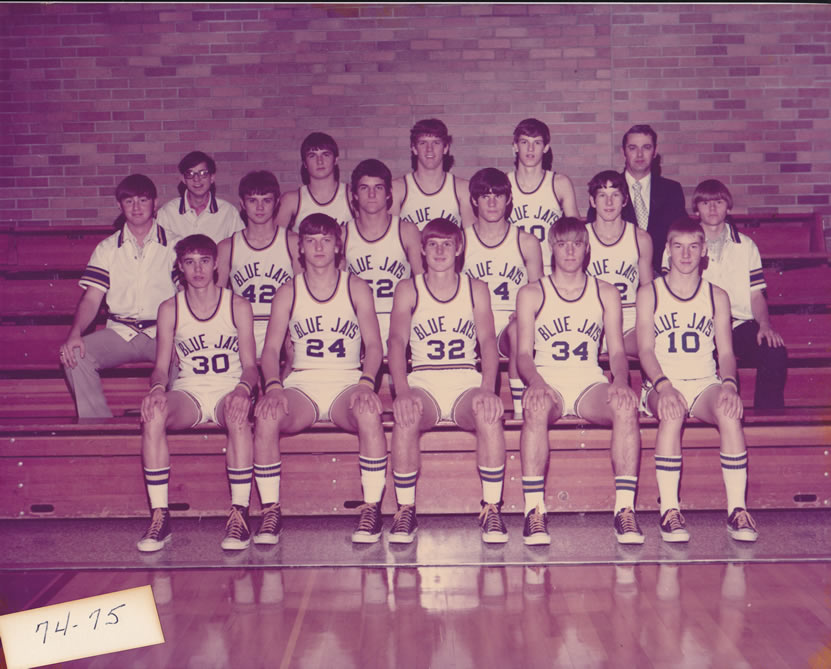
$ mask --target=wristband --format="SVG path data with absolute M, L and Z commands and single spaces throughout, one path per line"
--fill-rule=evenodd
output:
M 166 388 L 165 384 L 161 383 L 156 383 L 151 386 L 148 394 L 153 392 L 154 390 L 158 388 L 162 390 L 164 392 Z
M 265 385 L 265 390 L 266 394 L 270 389 L 277 387 L 282 389 L 283 385 L 281 380 L 277 378 L 270 379 Z
M 363 383 L 373 388 L 373 390 L 375 386 L 375 382 L 374 378 L 368 375 L 362 375 L 360 378 L 358 384 Z
M 240 380 L 237 385 L 237 387 L 241 386 L 244 387 L 249 397 L 252 395 L 252 389 L 250 385 L 246 381 L 242 380 Z
M 727 377 L 722 380 L 722 385 L 729 382 L 733 384 L 736 390 L 738 390 L 738 384 L 736 379 L 732 377 Z
M 665 381 L 669 381 L 668 377 L 664 376 L 661 376 L 653 382 L 653 388 L 658 389 L 658 385 L 662 382 Z

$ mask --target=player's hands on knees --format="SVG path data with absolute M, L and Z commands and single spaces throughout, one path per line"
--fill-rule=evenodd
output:
M 488 424 L 493 424 L 502 418 L 504 411 L 504 406 L 500 398 L 493 392 L 483 389 L 478 389 L 473 396 L 472 405 L 472 410 L 474 415 L 482 419 Z
M 686 417 L 688 409 L 687 403 L 683 395 L 668 382 L 658 391 L 658 400 L 657 407 L 659 420 L 670 419 L 677 419 Z
M 226 422 L 242 425 L 247 421 L 250 410 L 251 402 L 251 398 L 246 390 L 238 387 L 224 397 L 224 413 Z
M 615 381 L 610 384 L 607 397 L 607 401 L 613 409 L 619 409 L 628 410 L 637 409 L 639 402 L 639 398 L 628 384 L 621 382 Z
M 717 407 L 723 411 L 724 415 L 730 418 L 736 418 L 741 419 L 743 415 L 743 404 L 740 396 L 737 392 L 734 386 L 730 383 L 722 384 L 717 402 Z
M 167 406 L 167 393 L 160 387 L 152 390 L 142 399 L 141 412 L 142 422 L 146 423 L 153 420 L 157 411 L 163 414 Z
M 62 363 L 71 368 L 77 367 L 79 358 L 85 358 L 85 345 L 81 336 L 71 336 L 61 345 L 59 352 L 59 356 Z
M 423 406 L 422 397 L 418 394 L 408 389 L 409 390 L 397 394 L 393 402 L 393 413 L 395 423 L 403 427 L 410 427 L 419 422 L 423 413 Z
M 355 414 L 373 413 L 379 415 L 382 413 L 383 409 L 380 399 L 373 389 L 365 384 L 359 383 L 355 391 L 351 392 L 348 405 L 349 409 Z
M 775 331 L 769 326 L 761 326 L 757 334 L 757 344 L 761 346 L 765 341 L 772 348 L 784 346 L 784 341 L 781 335 Z
M 558 406 L 558 399 L 557 395 L 551 386 L 542 382 L 533 381 L 527 387 L 523 394 L 522 401 L 522 406 L 524 411 L 529 411 L 538 412 Z M 550 401 L 550 405 L 546 404 Z
M 277 420 L 280 416 L 280 412 L 286 415 L 288 414 L 288 401 L 283 388 L 273 388 L 267 392 L 262 394 L 256 405 L 254 414 L 256 418 Z

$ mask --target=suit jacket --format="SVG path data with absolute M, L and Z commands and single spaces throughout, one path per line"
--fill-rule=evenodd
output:
M 676 220 L 686 215 L 685 200 L 682 188 L 678 182 L 662 177 L 653 174 L 650 191 L 649 216 L 647 230 L 653 241 L 653 268 L 657 276 L 660 272 L 662 256 L 667 240 L 668 227 Z M 637 218 L 630 193 L 629 200 L 621 212 L 624 220 L 636 223 Z M 595 210 L 592 206 L 587 213 L 587 221 L 594 221 L 596 214 Z

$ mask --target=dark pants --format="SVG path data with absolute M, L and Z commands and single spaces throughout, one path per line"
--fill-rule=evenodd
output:
M 757 343 L 757 334 L 759 330 L 759 324 L 755 321 L 748 321 L 733 329 L 733 347 L 738 362 L 755 367 L 757 372 L 754 400 L 754 409 L 780 409 L 784 407 L 784 389 L 787 372 L 787 351 L 785 347 L 770 347 L 764 339 L 761 346 Z

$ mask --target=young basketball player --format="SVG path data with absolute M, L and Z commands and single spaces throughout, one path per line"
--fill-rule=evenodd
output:
M 544 247 L 547 243 L 547 232 L 554 222 L 563 216 L 579 217 L 574 188 L 569 176 L 552 170 L 553 156 L 550 144 L 550 131 L 546 124 L 534 118 L 528 118 L 518 123 L 513 134 L 513 148 L 515 155 L 514 170 L 508 174 L 512 192 L 513 208 L 507 221 L 535 235 Z M 543 257 L 543 274 L 550 274 L 550 258 Z
M 499 354 L 509 357 L 509 380 L 515 419 L 522 416 L 522 395 L 524 387 L 517 369 L 516 356 L 516 325 L 511 321 L 515 310 L 517 293 L 524 284 L 536 281 L 542 276 L 542 250 L 539 240 L 533 235 L 509 224 L 507 220 L 513 206 L 511 185 L 506 175 L 498 169 L 486 168 L 475 173 L 470 182 L 470 199 L 476 218 L 475 223 L 465 230 L 465 249 L 463 270 L 468 276 L 485 281 L 488 285 L 495 324 Z
M 367 282 L 372 290 L 385 354 L 387 347 L 394 290 L 399 281 L 410 276 L 422 272 L 420 233 L 415 224 L 388 213 L 392 203 L 392 178 L 389 169 L 379 160 L 370 159 L 360 162 L 351 175 L 351 188 L 355 218 L 345 227 L 344 260 L 347 269 Z
M 494 392 L 499 363 L 487 284 L 459 273 L 460 257 L 463 250 L 463 233 L 454 223 L 446 219 L 433 219 L 422 230 L 422 243 L 426 272 L 400 282 L 396 288 L 390 327 L 389 367 L 397 392 L 393 406 L 395 422 L 391 447 L 396 495 L 399 506 L 389 537 L 390 542 L 408 543 L 413 541 L 417 528 L 415 509 L 415 489 L 420 460 L 419 435 L 437 425 L 438 420 L 451 420 L 464 430 L 475 431 L 477 438 L 477 457 L 483 493 L 482 508 L 479 518 L 483 541 L 487 543 L 505 543 L 508 535 L 500 514 L 505 463 L 505 444 L 501 418 L 503 411 L 501 400 Z M 411 349 L 412 373 L 407 375 L 406 349 Z M 481 357 L 481 373 L 476 370 L 478 344 Z
M 340 169 L 338 163 L 339 150 L 336 142 L 330 135 L 320 132 L 314 132 L 307 136 L 301 144 L 301 180 L 304 186 L 281 195 L 276 221 L 278 226 L 292 228 L 312 213 L 323 213 L 332 217 L 343 226 L 352 219 L 348 184 L 339 182 Z
M 621 302 L 617 288 L 586 274 L 588 251 L 588 232 L 585 224 L 575 218 L 563 217 L 549 231 L 549 243 L 552 254 L 552 274 L 520 289 L 517 301 L 517 319 L 519 335 L 519 369 L 528 386 L 523 397 L 524 420 L 520 440 L 525 508 L 524 542 L 529 545 L 550 544 L 544 498 L 545 472 L 549 454 L 548 427 L 564 416 L 574 415 L 596 424 L 611 425 L 611 458 L 615 481 L 614 530 L 618 543 L 639 544 L 645 541 L 634 512 L 640 449 L 638 417 L 638 398 L 628 384 L 628 364 L 623 346 Z M 608 344 L 611 382 L 607 379 L 598 363 L 599 343 L 603 331 Z
M 701 277 L 701 265 L 707 250 L 704 231 L 698 222 L 681 218 L 670 226 L 668 233 L 669 272 L 638 291 L 637 302 L 637 332 L 641 370 L 650 381 L 647 399 L 647 407 L 659 420 L 655 451 L 656 470 L 660 499 L 662 538 L 668 542 L 688 542 L 690 537 L 680 507 L 678 495 L 682 465 L 681 436 L 686 416 L 693 416 L 718 427 L 721 443 L 721 466 L 727 497 L 727 530 L 732 539 L 754 542 L 758 536 L 754 520 L 746 509 L 747 453 L 741 422 L 744 407 L 737 392 L 736 363 L 732 348 L 730 303 L 726 292 Z M 718 369 L 713 356 L 715 350 L 718 360 Z
M 652 243 L 650 235 L 633 223 L 624 222 L 622 211 L 627 201 L 627 188 L 624 176 L 613 170 L 606 170 L 594 176 L 588 186 L 591 205 L 596 209 L 596 219 L 587 225 L 589 236 L 589 263 L 586 270 L 588 274 L 616 286 L 620 292 L 623 309 L 623 325 L 624 345 L 627 355 L 637 356 L 637 339 L 635 329 L 635 305 L 638 287 L 652 282 Z
M 265 390 L 256 407 L 254 475 L 264 509 L 262 524 L 254 539 L 255 543 L 277 544 L 281 525 L 279 490 L 281 466 L 279 439 L 282 434 L 294 434 L 321 420 L 330 420 L 341 429 L 358 434 L 360 470 L 365 501 L 352 540 L 358 543 L 375 543 L 380 538 L 382 522 L 380 504 L 385 482 L 387 447 L 381 421 L 381 403 L 373 388 L 382 359 L 382 346 L 372 293 L 367 283 L 339 267 L 343 251 L 340 225 L 326 214 L 316 213 L 303 220 L 299 225 L 301 273 L 279 288 L 274 300 L 262 357 Z M 281 382 L 278 356 L 287 336 L 293 347 L 293 369 Z M 361 364 L 361 344 L 365 349 Z
M 252 389 L 258 380 L 253 333 L 253 314 L 248 301 L 216 285 L 217 250 L 214 242 L 206 235 L 191 235 L 176 244 L 177 265 L 186 288 L 161 304 L 158 313 L 157 350 L 155 365 L 150 378 L 151 389 L 142 402 L 142 455 L 145 479 L 152 512 L 151 524 L 137 546 L 141 552 L 159 551 L 170 539 L 170 515 L 168 509 L 168 487 L 170 464 L 167 430 L 187 428 L 210 422 L 223 426 L 228 434 L 226 462 L 232 506 L 221 546 L 227 550 L 240 550 L 249 546 L 248 511 L 252 472 L 252 436 L 249 416 Z M 175 353 L 179 363 L 179 373 L 169 392 L 165 392 L 171 356 Z
M 257 357 L 261 357 L 272 303 L 277 290 L 280 286 L 302 270 L 298 255 L 298 237 L 296 233 L 276 225 L 275 216 L 280 194 L 279 184 L 273 173 L 266 171 L 254 171 L 244 176 L 239 185 L 240 213 L 246 227 L 218 245 L 218 285 L 222 287 L 230 286 L 235 293 L 244 297 L 250 302 L 254 313 L 254 331 Z
M 454 161 L 450 151 L 452 139 L 445 124 L 437 119 L 425 119 L 417 122 L 410 131 L 411 160 L 412 172 L 395 180 L 393 184 L 393 202 L 392 213 L 399 215 L 401 219 L 416 224 L 420 231 L 432 218 L 446 218 L 458 226 L 465 227 L 472 224 L 474 217 L 469 201 L 468 180 L 449 174 Z

